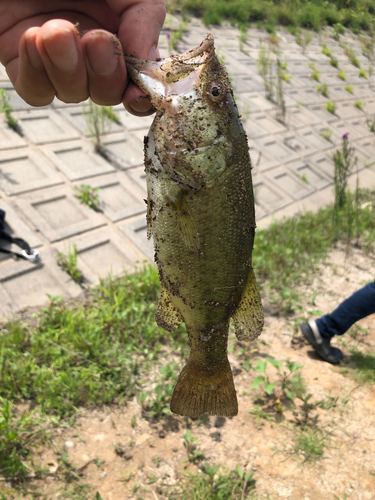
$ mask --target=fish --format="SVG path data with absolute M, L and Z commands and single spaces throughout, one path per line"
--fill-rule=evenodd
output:
M 226 70 L 216 55 L 213 36 L 209 34 L 198 47 L 181 54 L 154 61 L 140 60 L 132 56 L 125 56 L 126 65 L 131 79 L 147 96 L 156 110 L 155 118 L 144 141 L 145 168 L 147 185 L 147 227 L 148 239 L 152 237 L 161 286 L 161 293 L 155 317 L 158 325 L 172 333 L 181 323 L 185 323 L 190 345 L 190 355 L 179 376 L 170 401 L 170 408 L 173 413 L 194 418 L 204 414 L 232 417 L 238 414 L 238 403 L 227 352 L 228 335 L 231 317 L 237 339 L 241 341 L 251 341 L 261 334 L 264 320 L 261 299 L 252 267 L 252 254 L 256 224 L 249 148 Z

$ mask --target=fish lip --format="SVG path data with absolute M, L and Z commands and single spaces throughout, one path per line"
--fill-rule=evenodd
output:
M 190 75 L 195 71 L 199 74 L 209 62 L 214 54 L 214 37 L 209 33 L 199 46 L 184 53 L 155 61 L 138 59 L 133 56 L 124 55 L 128 73 L 135 84 L 149 97 L 152 104 L 158 109 L 161 104 L 170 93 L 170 85 L 184 79 Z M 172 94 L 177 94 L 173 91 Z

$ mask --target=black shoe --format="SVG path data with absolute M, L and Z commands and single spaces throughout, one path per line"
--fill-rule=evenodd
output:
M 322 359 L 330 363 L 335 365 L 340 363 L 343 358 L 343 354 L 341 350 L 330 345 L 330 339 L 323 337 L 316 326 L 315 321 L 311 321 L 308 323 L 304 323 L 300 324 L 300 328 L 303 335 L 306 339 L 313 347 Z

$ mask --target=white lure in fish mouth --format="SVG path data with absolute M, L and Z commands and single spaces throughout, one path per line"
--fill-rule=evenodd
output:
M 209 33 L 200 46 L 185 53 L 156 61 L 141 60 L 130 56 L 125 56 L 128 71 L 132 79 L 139 88 L 144 91 L 155 108 L 161 110 L 167 107 L 178 107 L 177 99 L 182 96 L 196 98 L 196 89 L 200 82 L 200 77 L 203 70 L 210 60 L 214 53 L 214 38 Z

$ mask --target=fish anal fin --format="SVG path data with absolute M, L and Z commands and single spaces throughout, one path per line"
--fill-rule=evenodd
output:
M 241 341 L 250 341 L 259 336 L 262 330 L 264 322 L 264 317 L 260 294 L 257 285 L 253 270 L 251 269 L 245 286 L 242 295 L 240 302 L 232 316 L 232 318 L 234 323 L 236 338 Z
M 171 399 L 171 409 L 174 413 L 185 416 L 193 417 L 197 417 L 205 413 L 212 415 L 231 417 L 237 415 L 238 411 L 238 404 L 231 370 L 228 359 L 226 359 L 218 365 L 213 367 L 202 366 L 202 362 L 197 357 L 193 351 L 188 361 L 181 373 Z
M 177 221 L 181 236 L 185 245 L 191 250 L 195 252 L 198 252 L 200 248 L 200 242 L 199 237 L 194 219 L 186 197 L 181 190 L 175 198 L 169 198 L 168 201 L 175 211 L 177 217 Z
M 155 316 L 156 323 L 161 327 L 170 332 L 174 332 L 183 320 L 183 319 L 180 313 L 175 307 L 170 299 L 170 295 L 164 283 L 162 281 L 161 288 L 161 293 L 159 301 L 157 310 Z

